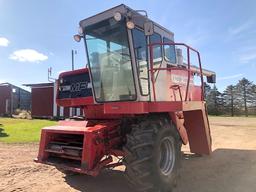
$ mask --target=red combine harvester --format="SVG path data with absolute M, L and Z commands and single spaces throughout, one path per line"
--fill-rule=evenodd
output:
M 57 102 L 59 106 L 70 107 L 82 107 L 85 115 L 86 121 L 61 121 L 57 126 L 42 128 L 40 147 L 37 162 L 52 165 L 76 172 L 97 176 L 103 168 L 109 168 L 121 165 L 126 165 L 126 175 L 131 184 L 139 191 L 169 191 L 174 187 L 179 169 L 181 158 L 181 145 L 189 143 L 191 152 L 199 154 L 211 154 L 211 137 L 204 96 L 204 76 L 209 83 L 214 83 L 216 78 L 214 72 L 202 69 L 200 55 L 198 51 L 183 43 L 174 43 L 174 34 L 148 18 L 145 11 L 136 11 L 124 5 L 120 5 L 81 21 L 78 35 L 73 36 L 77 42 L 84 39 L 88 61 L 88 68 L 61 73 L 58 81 Z M 192 52 L 196 56 L 198 67 L 191 64 Z M 183 61 L 182 50 L 185 51 L 187 59 Z M 197 76 L 200 80 L 199 85 L 195 85 Z

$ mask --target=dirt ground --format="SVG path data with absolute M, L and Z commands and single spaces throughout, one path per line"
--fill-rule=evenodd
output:
M 181 177 L 175 190 L 177 192 L 256 192 L 256 118 L 237 118 L 211 117 L 210 122 L 212 131 L 213 143 L 213 152 L 211 156 L 197 157 L 188 153 L 188 147 L 183 147 L 184 154 L 183 161 L 183 165 L 181 171 Z M 37 155 L 38 144 L 0 144 L 0 191 L 6 192 L 27 191 L 44 191 L 57 192 L 74 191 L 97 192 L 112 192 L 119 191 L 126 192 L 135 191 L 129 188 L 123 175 L 124 167 L 120 167 L 119 170 L 110 171 L 110 170 L 103 171 L 101 175 L 95 178 L 83 175 L 69 173 L 65 174 L 50 166 L 37 164 L 31 160 Z

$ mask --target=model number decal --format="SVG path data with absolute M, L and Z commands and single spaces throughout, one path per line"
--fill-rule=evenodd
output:
M 87 89 L 92 88 L 91 83 L 89 82 L 75 82 L 77 83 L 73 83 L 70 85 L 66 85 L 60 86 L 60 91 L 64 91 L 77 92 Z
M 187 84 L 188 78 L 189 77 L 173 74 L 171 76 L 171 80 L 173 83 L 182 84 Z M 190 82 L 190 84 L 193 84 L 193 77 L 191 77 Z
M 81 91 L 85 89 L 91 88 L 91 83 L 87 82 L 75 82 L 77 83 L 72 83 L 71 86 L 70 91 L 73 92 L 77 92 Z

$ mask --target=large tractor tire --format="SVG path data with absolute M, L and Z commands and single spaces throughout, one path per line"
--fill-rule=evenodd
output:
M 181 140 L 179 135 L 175 126 L 167 116 L 163 115 L 158 115 L 154 116 L 149 116 L 140 121 L 136 124 L 132 125 L 132 130 L 127 136 L 127 142 L 124 148 L 126 155 L 123 163 L 126 165 L 126 176 L 129 182 L 135 190 L 143 192 L 170 192 L 176 185 L 181 158 Z

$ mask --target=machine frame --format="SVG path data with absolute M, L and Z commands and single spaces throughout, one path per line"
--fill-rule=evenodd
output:
M 173 42 L 165 43 L 161 42 L 153 43 L 149 42 L 150 35 L 145 34 L 151 30 L 144 32 L 147 39 L 148 82 L 149 92 L 147 96 L 141 94 L 140 86 L 136 64 L 132 33 L 132 29 L 127 29 L 132 68 L 136 94 L 136 99 L 127 101 L 103 102 L 98 102 L 95 98 L 95 92 L 92 90 L 92 95 L 84 97 L 68 98 L 63 98 L 57 97 L 57 104 L 64 107 L 82 107 L 87 121 L 62 121 L 56 126 L 43 128 L 42 131 L 39 152 L 36 162 L 48 164 L 64 168 L 65 169 L 94 176 L 98 175 L 102 169 L 122 165 L 122 160 L 126 155 L 122 148 L 126 142 L 126 136 L 130 122 L 134 122 L 138 119 L 152 115 L 167 115 L 171 122 L 175 124 L 180 137 L 183 144 L 190 144 L 191 152 L 201 154 L 211 154 L 211 140 L 209 124 L 204 96 L 204 76 L 211 80 L 215 79 L 215 73 L 207 70 L 202 69 L 201 62 L 200 53 L 191 47 L 183 43 L 174 43 L 174 38 L 174 34 L 168 30 L 147 18 L 147 16 L 141 14 L 124 5 L 120 5 L 113 8 L 81 21 L 80 26 L 82 30 L 89 26 L 106 19 L 112 18 L 118 11 L 126 22 L 133 21 L 134 25 L 142 30 L 153 25 L 153 32 L 159 33 L 162 37 L 166 37 L 172 40 Z M 184 46 L 187 51 L 187 63 L 168 63 L 164 58 L 159 67 L 154 67 L 154 47 L 159 46 L 164 53 L 163 46 Z M 89 57 L 88 59 L 89 68 L 81 69 L 60 74 L 57 95 L 64 89 L 60 82 L 68 76 L 74 76 L 80 74 L 87 74 L 90 78 L 86 82 L 85 90 L 94 89 L 92 78 L 92 74 Z M 74 164 L 67 162 L 50 161 L 49 159 L 52 155 L 59 158 L 73 160 L 79 162 Z M 191 65 L 190 58 L 191 51 L 195 52 L 198 58 L 198 67 Z M 191 80 L 195 74 L 200 75 L 201 86 L 195 86 Z M 71 140 L 76 138 L 77 135 L 82 144 L 78 146 L 68 146 L 68 142 L 74 144 Z M 76 82 L 77 90 L 81 92 L 81 82 Z M 81 37 L 85 38 L 86 31 L 82 31 Z M 117 157 L 120 161 L 114 161 L 112 156 Z M 87 54 L 88 56 L 88 45 L 85 43 Z M 68 139 L 64 143 L 63 135 Z M 157 79 L 155 73 L 159 73 Z M 175 51 L 176 57 L 177 62 L 177 55 Z M 74 156 L 74 149 L 76 152 Z

